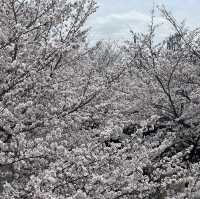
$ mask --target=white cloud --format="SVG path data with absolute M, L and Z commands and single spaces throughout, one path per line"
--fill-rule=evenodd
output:
M 114 40 L 122 39 L 120 40 L 126 39 L 130 36 L 129 31 L 132 30 L 135 32 L 146 32 L 150 21 L 151 20 L 150 11 L 152 9 L 152 5 L 153 0 L 117 0 L 98 0 L 100 7 L 95 15 L 91 17 L 88 24 L 92 27 L 90 34 L 90 40 L 95 41 L 102 39 L 116 39 Z M 200 18 L 198 14 L 200 7 L 199 0 L 184 0 L 184 4 L 182 0 L 155 0 L 156 4 L 162 5 L 160 4 L 164 3 L 167 7 L 172 12 L 179 22 L 186 17 L 187 21 L 187 25 L 191 27 L 198 26 Z M 164 38 L 173 32 L 169 24 L 160 16 L 155 16 L 155 24 L 164 24 L 157 30 L 158 36 L 157 35 L 158 40 Z M 159 11 L 157 14 L 159 15 Z
M 128 12 L 112 13 L 108 15 L 104 16 L 99 16 L 94 19 L 96 20 L 91 21 L 90 24 L 92 26 L 92 30 L 90 36 L 91 38 L 95 40 L 102 39 L 126 39 L 129 35 L 129 31 L 132 30 L 135 32 L 142 32 L 147 30 L 147 27 L 151 19 L 150 15 L 145 14 L 141 12 L 139 12 L 135 10 L 132 10 Z M 164 23 L 164 22 L 163 18 L 159 17 L 155 17 L 155 23 L 158 24 Z

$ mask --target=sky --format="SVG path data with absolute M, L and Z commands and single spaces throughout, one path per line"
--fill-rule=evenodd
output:
M 174 17 L 180 22 L 184 20 L 186 21 L 186 27 L 190 28 L 194 28 L 200 26 L 200 0 L 136 0 L 96 0 L 99 7 L 97 10 L 97 12 L 90 17 L 87 24 L 91 29 L 89 35 L 89 40 L 93 43 L 99 40 L 127 40 L 130 36 L 130 30 L 131 30 L 137 33 L 147 31 L 147 26 L 150 21 L 151 11 L 153 7 L 153 1 L 156 6 L 166 5 L 164 6 L 173 13 Z M 163 39 L 173 32 L 173 28 L 168 25 L 157 10 L 155 14 L 156 14 L 155 22 L 160 25 L 157 31 L 157 36 L 159 39 Z

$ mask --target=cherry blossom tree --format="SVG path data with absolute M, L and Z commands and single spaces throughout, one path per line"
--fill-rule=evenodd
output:
M 161 8 L 161 12 L 174 28 L 174 34 L 159 44 L 155 44 L 156 30 L 153 12 L 148 34 L 133 34 L 131 39 L 123 45 L 101 41 L 92 47 L 88 46 L 86 39 L 88 30 L 85 26 L 88 17 L 96 11 L 97 5 L 93 0 L 32 0 L 0 0 L 0 146 L 0 199 L 7 199 L 103 199 L 131 199 L 199 198 L 200 145 L 199 120 L 199 30 L 187 31 L 181 23 L 181 26 L 165 8 Z

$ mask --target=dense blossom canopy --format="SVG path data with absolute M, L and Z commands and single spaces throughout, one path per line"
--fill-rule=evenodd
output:
M 153 17 L 147 34 L 136 35 L 132 33 L 133 38 L 121 45 L 113 43 L 99 42 L 93 47 L 89 47 L 86 40 L 88 30 L 85 26 L 88 17 L 96 11 L 97 4 L 92 0 L 0 0 L 0 199 L 135 199 L 200 198 L 200 141 L 199 122 L 200 105 L 199 30 L 189 31 L 178 25 L 174 18 L 162 7 L 161 12 L 174 28 L 176 33 L 168 39 L 159 44 L 154 44 L 155 28 Z

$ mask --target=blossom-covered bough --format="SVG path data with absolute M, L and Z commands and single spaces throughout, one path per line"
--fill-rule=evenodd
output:
M 88 47 L 86 39 L 88 30 L 84 25 L 87 19 L 98 8 L 93 0 L 31 0 L 0 0 L 0 154 L 0 199 L 9 199 L 127 199 L 132 198 L 136 199 L 193 198 L 199 198 L 200 141 L 199 126 L 199 37 L 198 30 L 190 32 L 180 28 L 169 13 L 164 8 L 160 11 L 175 28 L 176 34 L 168 41 L 159 45 L 154 45 L 153 40 L 155 29 L 152 18 L 149 34 L 133 37 L 133 41 L 129 41 L 123 46 L 111 43 L 100 42 L 94 47 Z M 164 47 L 167 42 L 169 47 Z
M 154 23 L 154 14 L 153 12 L 148 34 L 142 34 L 138 36 L 133 35 L 133 41 L 127 42 L 125 49 L 129 56 L 129 67 L 132 78 L 138 86 L 132 87 L 132 92 L 137 92 L 135 99 L 143 103 L 139 104 L 142 110 L 140 116 L 145 113 L 147 118 L 153 114 L 158 115 L 147 121 L 147 127 L 151 125 L 156 126 L 158 130 L 149 131 L 145 136 L 144 145 L 148 144 L 148 150 L 152 147 L 151 158 L 151 165 L 147 166 L 144 171 L 152 182 L 158 183 L 158 190 L 153 194 L 160 198 L 171 198 L 175 197 L 182 198 L 198 198 L 199 168 L 199 100 L 198 94 L 199 92 L 199 30 L 190 31 L 185 29 L 183 25 L 179 25 L 170 13 L 163 7 L 160 10 L 164 17 L 174 28 L 175 34 L 165 41 L 159 44 L 155 44 L 155 34 L 156 26 Z

